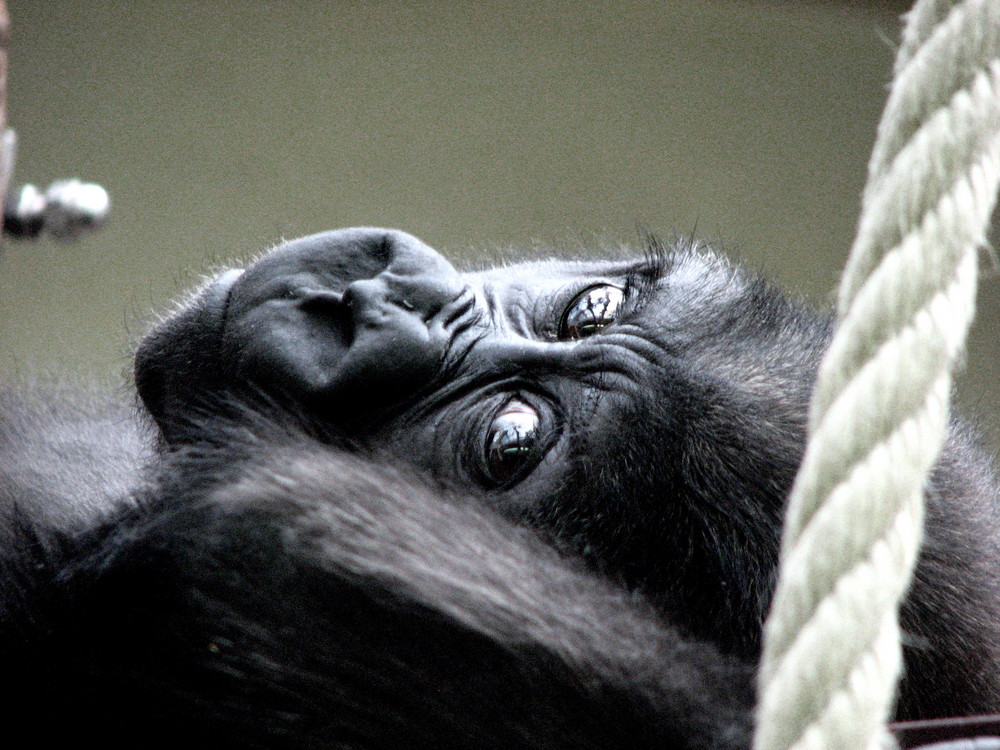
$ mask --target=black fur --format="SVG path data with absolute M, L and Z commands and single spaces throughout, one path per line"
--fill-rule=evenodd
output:
M 11 715 L 32 721 L 42 742 L 95 740 L 106 746 L 171 746 L 187 741 L 233 747 L 747 747 L 760 628 L 772 590 L 782 507 L 802 450 L 806 407 L 816 365 L 829 334 L 828 320 L 707 253 L 650 244 L 646 257 L 596 262 L 540 262 L 461 274 L 413 237 L 383 230 L 347 230 L 289 242 L 243 272 L 223 274 L 155 328 L 137 350 L 136 382 L 148 415 L 105 400 L 67 412 L 68 399 L 9 392 L 0 397 L 0 508 L 4 540 L 0 636 L 9 683 L 18 689 Z M 968 430 L 956 425 L 929 487 L 928 538 L 904 613 L 907 668 L 897 715 L 924 717 L 1000 710 L 1000 524 L 995 478 Z M 513 474 L 493 475 L 483 449 L 512 400 L 536 415 L 540 435 Z M 568 340 L 562 316 L 595 284 L 624 288 L 625 304 L 605 328 L 584 339 Z

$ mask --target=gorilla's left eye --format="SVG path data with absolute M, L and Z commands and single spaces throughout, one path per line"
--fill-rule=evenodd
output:
M 612 324 L 618 316 L 624 300 L 624 293 L 621 288 L 609 285 L 592 286 L 578 294 L 569 305 L 564 313 L 559 332 L 559 340 L 578 340 L 591 336 Z
M 501 484 L 514 479 L 527 470 L 539 458 L 540 426 L 540 416 L 532 406 L 518 399 L 512 399 L 497 414 L 491 423 L 488 431 L 484 457 L 487 477 L 493 482 Z

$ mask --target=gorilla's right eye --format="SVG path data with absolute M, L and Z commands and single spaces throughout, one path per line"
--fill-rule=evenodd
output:
M 539 457 L 539 438 L 540 416 L 532 406 L 518 399 L 513 399 L 505 404 L 493 419 L 488 430 L 484 456 L 486 473 L 489 479 L 499 485 L 517 478 L 528 470 Z
M 606 284 L 588 288 L 575 297 L 564 313 L 559 332 L 559 339 L 565 341 L 577 340 L 591 336 L 612 324 L 618 316 L 625 296 L 621 288 Z

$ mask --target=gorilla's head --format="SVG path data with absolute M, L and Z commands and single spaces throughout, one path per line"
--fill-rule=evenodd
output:
M 380 229 L 347 229 L 288 242 L 247 268 L 224 273 L 146 337 L 137 354 L 136 378 L 141 397 L 160 427 L 167 448 L 196 439 L 188 424 L 263 396 L 314 422 L 361 451 L 413 467 L 453 490 L 479 496 L 505 514 L 524 520 L 605 572 L 648 594 L 686 628 L 743 655 L 754 654 L 771 584 L 782 505 L 800 457 L 807 401 L 815 366 L 828 334 L 828 323 L 711 254 L 686 247 L 667 251 L 653 240 L 639 257 L 605 261 L 536 261 L 464 273 L 410 234 Z

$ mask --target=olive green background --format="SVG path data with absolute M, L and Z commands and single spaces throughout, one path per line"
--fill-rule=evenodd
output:
M 56 177 L 78 176 L 102 183 L 113 196 L 113 219 L 106 230 L 77 244 L 8 243 L 0 255 L 0 380 L 43 373 L 120 382 L 127 372 L 130 340 L 141 332 L 149 316 L 215 264 L 251 255 L 286 237 L 346 225 L 388 225 L 408 230 L 454 258 L 493 257 L 511 248 L 571 247 L 637 241 L 637 227 L 716 240 L 726 251 L 820 304 L 828 302 L 853 234 L 866 161 L 889 81 L 901 3 L 672 1 L 406 2 L 48 2 L 12 0 L 9 118 L 21 137 L 16 179 L 44 185 Z M 967 411 L 982 414 L 993 440 L 1000 425 L 995 366 L 1000 349 L 1000 286 L 991 262 L 985 258 L 980 312 L 960 392 Z

